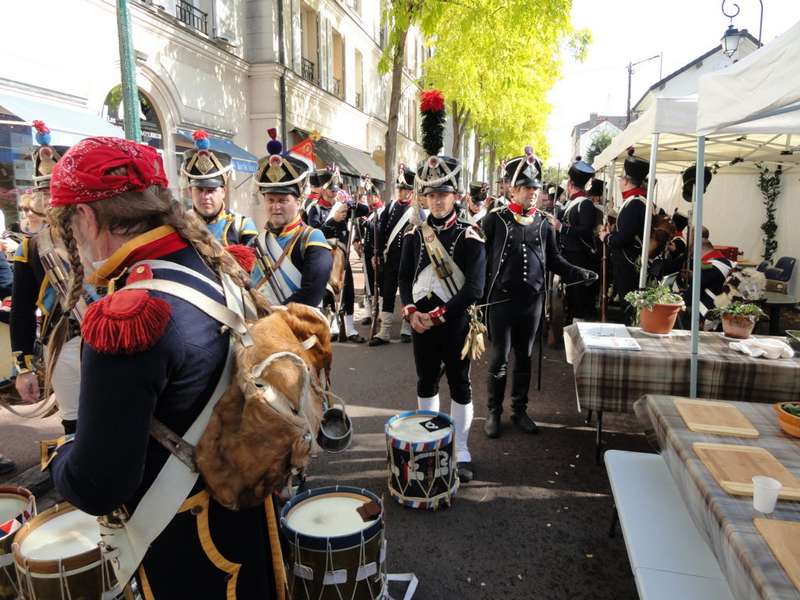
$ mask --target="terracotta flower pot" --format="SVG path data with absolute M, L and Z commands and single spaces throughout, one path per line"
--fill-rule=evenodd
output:
M 745 339 L 749 338 L 755 326 L 757 320 L 755 316 L 749 315 L 741 315 L 723 314 L 721 320 L 724 334 L 728 337 L 739 339 Z
M 780 428 L 789 435 L 800 438 L 800 418 L 792 414 L 785 410 L 783 405 L 788 403 L 779 403 L 773 405 L 778 416 Z
M 652 310 L 642 308 L 640 311 L 640 325 L 642 330 L 649 333 L 658 334 L 669 334 L 674 327 L 678 314 L 683 308 L 683 304 L 656 304 Z

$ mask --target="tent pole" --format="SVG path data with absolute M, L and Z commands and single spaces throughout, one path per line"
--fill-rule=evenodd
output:
M 603 226 L 608 226 L 608 216 L 609 202 L 613 203 L 614 186 L 616 177 L 616 159 L 613 159 L 610 164 L 604 170 L 604 179 L 608 183 L 604 186 L 603 205 Z M 600 304 L 601 308 L 601 322 L 607 322 L 607 306 L 608 280 L 608 245 L 605 239 L 602 243 L 602 257 L 601 274 L 602 276 Z
M 697 142 L 697 157 L 695 187 L 695 197 L 692 254 L 691 343 L 690 386 L 690 398 L 696 398 L 698 390 L 698 361 L 699 339 L 699 308 L 701 280 L 702 225 L 703 201 L 705 183 L 704 178 L 705 171 L 704 167 L 705 137 L 699 136 Z
M 649 244 L 652 222 L 652 209 L 654 198 L 656 164 L 659 139 L 659 133 L 654 133 L 652 139 L 649 165 L 648 187 L 647 191 L 645 221 L 642 242 L 641 265 L 640 269 L 639 288 L 646 288 L 647 276 L 649 253 Z

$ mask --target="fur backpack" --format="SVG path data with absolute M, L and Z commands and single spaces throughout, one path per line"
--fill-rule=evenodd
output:
M 323 412 L 324 394 L 320 380 L 329 375 L 332 361 L 331 337 L 327 322 L 318 310 L 304 305 L 292 303 L 285 307 L 275 307 L 274 312 L 249 326 L 254 345 L 246 347 L 237 342 L 235 369 L 230 387 L 215 407 L 207 427 L 196 448 L 195 461 L 209 492 L 217 502 L 231 510 L 256 506 L 272 493 L 284 488 L 291 477 L 306 468 L 315 447 Z

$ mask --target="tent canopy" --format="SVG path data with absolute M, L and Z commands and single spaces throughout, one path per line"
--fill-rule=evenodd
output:
M 790 113 L 800 111 L 800 21 L 786 32 L 768 44 L 731 66 L 700 78 L 697 114 L 697 131 L 701 136 L 717 132 L 800 134 L 800 119 Z M 795 143 L 795 148 L 800 142 L 799 138 Z

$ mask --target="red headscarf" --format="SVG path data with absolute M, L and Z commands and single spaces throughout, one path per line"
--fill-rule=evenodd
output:
M 143 191 L 154 185 L 169 187 L 161 158 L 154 148 L 124 139 L 111 137 L 95 137 L 83 140 L 68 150 L 54 168 L 51 180 L 51 206 L 61 206 L 94 202 L 110 198 L 129 191 Z M 109 171 L 119 167 L 126 167 L 127 172 L 122 175 L 108 175 Z

